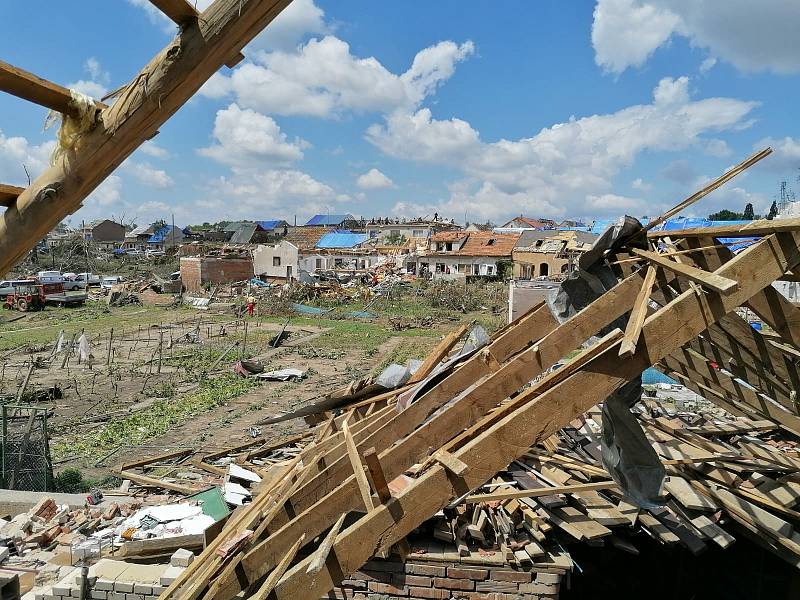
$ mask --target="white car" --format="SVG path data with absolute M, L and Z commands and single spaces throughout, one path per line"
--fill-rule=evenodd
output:
M 133 250 L 127 250 L 125 254 L 127 256 L 142 256 L 146 253 L 144 251 L 135 249 L 131 249 Z
M 101 282 L 101 276 L 92 273 L 84 272 L 76 275 L 75 278 L 76 281 L 85 282 L 89 285 L 99 285 Z
M 113 287 L 111 286 L 121 283 L 124 279 L 120 276 L 109 276 L 103 277 L 100 284 L 102 289 L 109 290 Z
M 65 279 L 60 271 L 39 271 L 36 276 L 40 283 L 64 283 Z
M 165 256 L 165 252 L 160 250 L 147 250 L 144 254 L 148 257 L 158 257 Z

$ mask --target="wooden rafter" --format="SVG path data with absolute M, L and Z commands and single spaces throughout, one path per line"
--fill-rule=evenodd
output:
M 237 53 L 279 14 L 292 0 L 217 0 L 202 14 L 203 18 L 184 26 L 177 38 L 168 44 L 130 83 L 111 106 L 101 112 L 93 127 L 82 135 L 78 151 L 67 151 L 62 159 L 39 175 L 10 208 L 0 215 L 0 276 L 8 272 L 29 250 L 64 218 L 79 208 L 84 199 L 117 167 L 145 141 L 153 136 L 161 125 L 173 114 L 228 60 Z
M 72 116 L 78 116 L 78 110 L 73 102 L 72 94 L 69 89 L 39 77 L 29 72 L 4 62 L 0 60 L 0 90 L 55 111 Z M 97 102 L 98 108 L 105 108 L 104 104 Z
M 634 353 L 647 313 L 650 295 L 656 276 L 656 267 L 650 264 L 647 269 L 641 289 L 637 297 L 626 327 L 623 340 L 620 347 L 620 356 L 628 356 Z
M 676 274 L 698 283 L 711 290 L 721 294 L 730 294 L 734 292 L 739 284 L 734 280 L 711 273 L 662 256 L 654 252 L 633 248 L 632 252 L 638 256 L 646 259 L 652 263 L 671 271 Z
M 179 27 L 183 27 L 197 20 L 200 15 L 194 6 L 187 0 L 150 0 L 151 3 L 162 12 Z M 233 68 L 246 57 L 240 52 L 237 52 L 234 56 L 225 63 L 226 67 Z
M 5 184 L 0 184 L 0 206 L 10 207 L 15 202 L 17 198 L 24 190 L 24 188 Z

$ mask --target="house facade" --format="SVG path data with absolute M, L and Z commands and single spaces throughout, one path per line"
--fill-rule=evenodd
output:
M 587 232 L 577 231 L 532 230 L 522 232 L 512 252 L 513 262 L 513 275 L 515 279 L 524 280 L 530 280 L 540 278 L 560 279 L 576 268 L 578 258 L 581 253 L 589 249 L 597 236 Z
M 134 228 L 125 235 L 123 244 L 123 248 L 127 250 L 146 250 L 148 246 L 148 241 L 156 231 L 156 224 L 151 225 L 145 225 Z
M 494 277 L 503 275 L 503 267 L 511 263 L 513 249 L 521 234 L 516 233 L 503 233 L 453 231 L 434 234 L 430 239 L 429 249 L 425 254 L 411 258 L 407 263 L 407 271 L 415 273 L 419 276 L 431 275 L 432 277 L 453 275 Z
M 539 218 L 532 218 L 521 215 L 502 225 L 502 228 L 534 229 L 554 229 L 556 225 L 555 221 L 549 219 Z
M 177 226 L 169 225 L 164 225 L 154 231 L 152 235 L 148 238 L 145 249 L 153 251 L 165 251 L 181 244 L 184 240 L 186 236 L 185 232 Z
M 421 240 L 426 243 L 429 238 L 436 233 L 444 231 L 450 231 L 459 229 L 459 226 L 449 222 L 441 221 L 414 221 L 387 223 L 380 223 L 370 222 L 365 225 L 365 229 L 369 239 L 382 243 L 405 238 L 405 240 Z
M 284 279 L 288 281 L 298 277 L 299 270 L 300 250 L 296 245 L 286 240 L 282 240 L 278 243 L 273 245 L 258 245 L 253 252 L 253 263 L 255 276 L 270 279 Z
M 102 249 L 112 250 L 121 246 L 125 239 L 126 232 L 124 225 L 108 219 L 96 220 L 84 225 L 81 230 L 81 235 L 84 240 L 93 242 Z

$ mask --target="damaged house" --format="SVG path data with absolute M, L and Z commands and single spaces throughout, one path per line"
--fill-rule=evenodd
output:
M 434 275 L 493 276 L 502 275 L 503 263 L 511 263 L 513 249 L 521 234 L 516 233 L 471 232 L 461 231 L 449 231 L 435 234 L 431 237 L 427 253 L 416 257 L 407 263 L 407 271 L 422 275 L 429 273 Z
M 544 277 L 562 277 L 575 268 L 577 263 L 577 258 L 580 254 L 588 249 L 597 237 L 592 233 L 577 231 L 555 231 L 551 230 L 539 231 L 530 230 L 522 232 L 512 252 L 513 262 L 513 279 L 524 279 L 528 280 Z

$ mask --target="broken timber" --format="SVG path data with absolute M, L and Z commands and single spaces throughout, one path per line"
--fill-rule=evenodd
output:
M 83 200 L 117 167 L 144 142 L 152 137 L 163 123 L 173 114 L 224 64 L 233 57 L 289 4 L 291 0 L 216 0 L 199 18 L 184 25 L 175 40 L 166 46 L 119 95 L 113 105 L 100 111 L 92 128 L 83 134 L 76 147 L 36 178 L 32 183 L 0 217 L 0 276 L 8 272 L 29 250 L 64 218 L 79 208 Z

